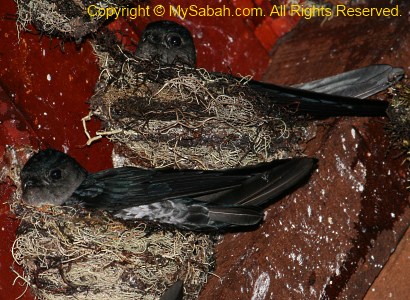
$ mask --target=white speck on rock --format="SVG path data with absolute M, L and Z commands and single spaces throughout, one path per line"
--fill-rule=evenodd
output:
M 354 140 L 356 136 L 356 131 L 353 127 L 351 130 L 351 134 L 353 138 Z
M 310 291 L 310 295 L 315 296 L 316 296 L 317 293 L 316 292 L 315 288 L 312 286 L 311 285 L 309 289 Z
M 255 283 L 253 292 L 251 300 L 261 300 L 265 299 L 269 289 L 270 283 L 270 278 L 268 273 L 264 272 L 260 274 Z
M 50 81 L 51 81 L 51 75 L 49 74 L 47 74 L 47 80 Z
M 68 153 L 69 147 L 66 145 L 62 145 L 64 153 Z
M 299 265 L 303 265 L 303 258 L 301 254 L 298 254 L 297 259 L 297 260 L 299 264 Z
M 358 192 L 363 192 L 364 188 L 364 184 L 362 184 L 366 182 L 366 169 L 362 162 L 358 161 L 354 170 L 348 168 L 340 157 L 336 155 L 336 166 L 341 176 L 351 181 L 352 183 L 352 188 L 354 189 Z

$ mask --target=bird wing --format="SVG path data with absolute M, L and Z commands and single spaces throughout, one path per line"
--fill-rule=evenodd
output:
M 282 163 L 259 175 L 250 177 L 243 182 L 239 187 L 230 190 L 219 196 L 213 200 L 213 203 L 217 203 L 221 205 L 252 206 L 260 207 L 264 205 L 280 198 L 285 194 L 298 187 L 308 179 L 312 171 L 316 168 L 317 160 L 312 158 L 295 158 L 287 160 Z
M 175 170 L 157 170 L 153 169 L 147 170 L 130 167 L 119 168 L 111 169 L 88 175 L 87 179 L 78 187 L 73 196 L 86 206 L 112 210 L 120 209 L 178 198 L 191 198 L 202 195 L 216 193 L 239 186 L 241 182 L 248 178 L 249 174 L 229 175 L 224 175 L 224 171 L 209 171 L 189 170 L 185 171 Z
M 202 230 L 205 228 L 228 228 L 252 226 L 260 223 L 263 217 L 263 206 L 271 203 L 296 188 L 308 179 L 312 171 L 316 166 L 317 160 L 308 158 L 297 158 L 293 159 L 276 161 L 269 169 L 262 172 L 243 181 L 240 186 L 210 196 L 207 204 L 202 206 L 198 205 L 190 206 L 186 211 L 183 222 L 180 222 L 184 228 L 198 230 Z M 231 172 L 243 172 L 244 170 L 236 169 Z
M 254 166 L 217 171 L 179 170 L 152 169 L 148 170 L 130 167 L 111 169 L 89 175 L 72 195 L 87 207 L 92 207 L 114 211 L 131 207 L 169 200 L 176 200 L 180 199 L 205 203 L 210 207 L 217 206 L 255 206 L 263 204 L 271 199 L 276 199 L 309 177 L 316 164 L 316 160 L 309 158 L 296 158 L 285 160 L 279 160 Z M 257 200 L 251 201 L 254 196 Z
M 399 68 L 394 68 L 389 65 L 381 64 L 379 65 L 372 65 L 332 76 L 309 82 L 301 84 L 293 85 L 294 88 L 309 90 L 322 93 L 359 98 L 366 98 L 386 89 L 394 84 L 403 77 L 404 73 L 403 69 Z
M 403 77 L 403 70 L 398 68 L 391 68 L 390 66 L 380 67 L 370 67 L 337 75 L 327 80 L 320 81 L 316 81 L 310 84 L 300 85 L 296 88 L 255 81 L 250 81 L 249 84 L 251 88 L 260 94 L 266 97 L 275 104 L 294 106 L 299 113 L 305 113 L 317 118 L 325 118 L 335 116 L 385 116 L 388 103 L 384 101 L 380 101 L 368 99 L 359 99 L 351 96 L 364 97 L 381 90 L 395 83 Z M 345 91 L 351 89 L 351 93 Z M 338 79 L 341 82 L 339 87 Z

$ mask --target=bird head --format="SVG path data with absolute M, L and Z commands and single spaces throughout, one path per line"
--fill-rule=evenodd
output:
M 56 205 L 61 205 L 67 200 L 87 176 L 87 172 L 76 160 L 65 154 L 56 150 L 50 149 L 40 151 L 32 156 L 27 162 L 23 168 L 21 174 L 21 178 L 23 194 L 23 200 L 31 205 L 40 206 L 45 204 Z
M 196 63 L 196 55 L 194 43 L 190 32 L 183 26 L 177 23 L 170 21 L 158 21 L 149 24 L 143 32 L 135 54 L 139 58 L 151 60 L 152 59 L 159 59 L 160 63 L 171 64 L 179 62 L 189 66 L 194 67 Z

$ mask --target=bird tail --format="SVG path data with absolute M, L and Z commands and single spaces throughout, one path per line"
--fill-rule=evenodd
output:
M 301 84 L 293 85 L 294 88 L 302 89 L 322 93 L 364 99 L 386 89 L 394 84 L 403 77 L 404 73 L 403 69 L 381 64 L 382 65 L 372 65 L 321 79 Z
M 249 85 L 255 90 L 271 100 L 273 103 L 282 105 L 295 106 L 298 113 L 305 113 L 317 118 L 323 118 L 335 116 L 385 116 L 388 103 L 383 101 L 358 99 L 367 97 L 387 88 L 395 83 L 403 77 L 404 73 L 402 69 L 393 67 L 386 65 L 374 65 L 307 83 L 289 87 L 254 81 L 250 81 Z

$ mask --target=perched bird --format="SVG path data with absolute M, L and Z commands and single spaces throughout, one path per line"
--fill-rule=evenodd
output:
M 132 164 L 149 168 L 169 166 L 188 169 L 215 169 L 251 165 L 276 159 L 293 157 L 303 151 L 299 146 L 316 135 L 315 124 L 307 121 L 335 116 L 385 116 L 388 102 L 361 98 L 367 97 L 392 85 L 403 76 L 403 70 L 386 65 L 375 65 L 304 84 L 291 87 L 282 86 L 235 77 L 227 74 L 209 72 L 195 68 L 195 47 L 189 31 L 179 24 L 168 21 L 160 21 L 149 24 L 143 33 L 136 53 L 119 51 L 108 42 L 100 42 L 98 49 L 103 70 L 96 92 L 89 101 L 91 114 L 103 121 L 103 131 L 114 143 L 114 157 L 119 157 L 117 166 Z M 176 42 L 173 47 L 169 42 L 170 33 Z
M 384 90 L 395 83 L 403 77 L 404 71 L 400 68 L 394 68 L 388 65 L 373 65 L 363 68 L 291 87 L 287 87 L 253 80 L 249 81 L 249 86 L 256 91 L 276 104 L 283 105 L 290 105 L 296 108 L 297 112 L 307 114 L 316 118 L 324 118 L 334 116 L 385 116 L 388 103 L 383 101 L 367 100 L 359 100 L 354 98 L 365 98 Z M 196 56 L 195 46 L 191 34 L 184 26 L 172 21 L 158 21 L 149 24 L 142 33 L 142 37 L 137 47 L 136 56 L 145 59 L 158 59 L 165 64 L 170 64 L 178 61 L 195 68 Z
M 316 160 L 311 158 L 298 158 L 274 161 L 253 166 L 217 171 L 181 170 L 167 169 L 144 169 L 133 167 L 112 168 L 95 173 L 89 173 L 73 158 L 61 152 L 51 149 L 46 149 L 34 154 L 23 167 L 21 174 L 23 200 L 34 206 L 40 206 L 44 204 L 57 205 L 78 205 L 88 208 L 109 211 L 115 217 L 123 220 L 144 219 L 170 224 L 180 228 L 192 230 L 216 230 L 250 226 L 260 223 L 263 217 L 263 208 L 306 181 L 316 166 Z
M 167 64 L 181 63 L 190 66 L 195 66 L 196 62 L 196 56 L 194 43 L 190 32 L 183 26 L 171 21 L 159 21 L 148 24 L 143 32 L 135 53 L 137 57 L 149 60 L 153 58 Z

